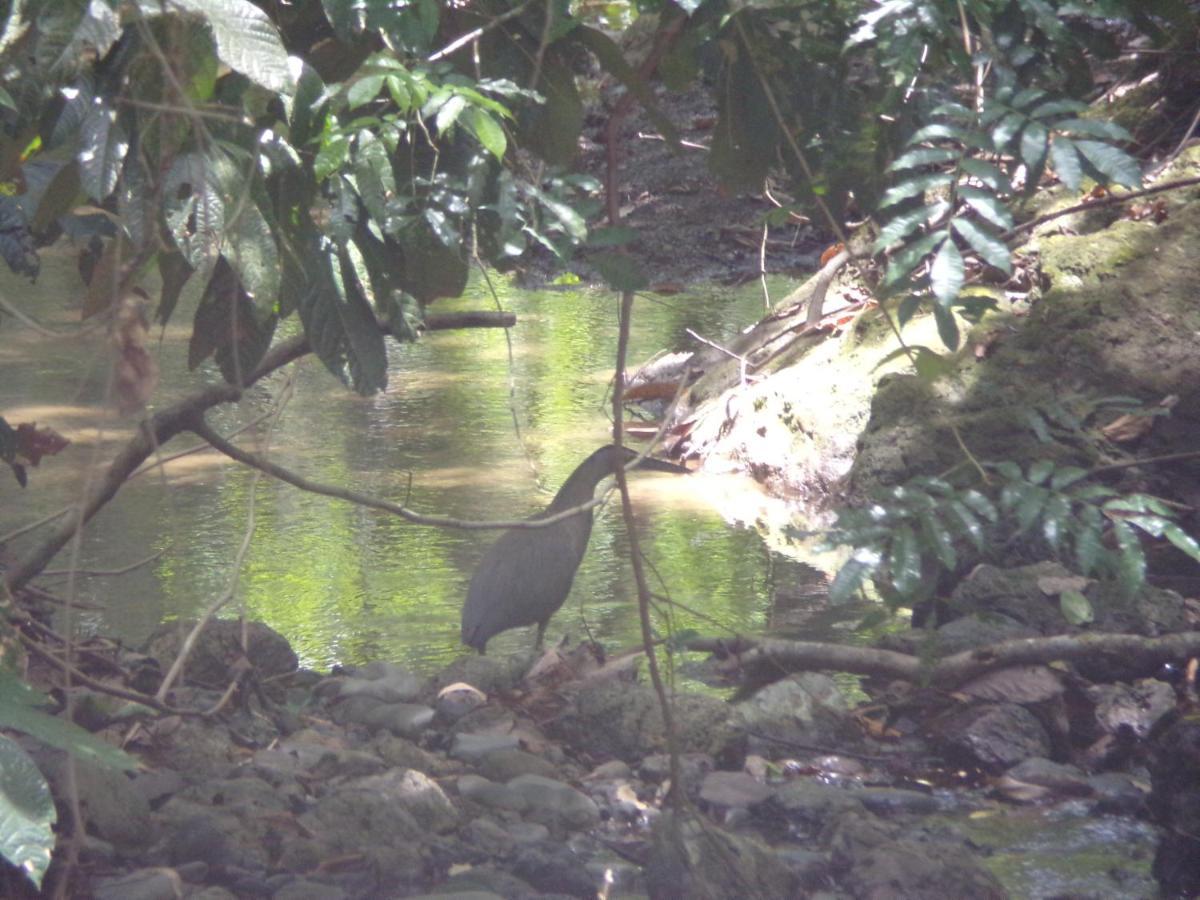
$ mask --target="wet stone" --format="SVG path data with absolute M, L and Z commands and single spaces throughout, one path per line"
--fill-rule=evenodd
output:
M 862 803 L 867 810 L 877 815 L 885 817 L 900 815 L 928 815 L 938 811 L 941 806 L 933 795 L 917 791 L 885 787 L 861 787 L 849 789 L 849 794 Z
M 1123 815 L 1138 815 L 1143 812 L 1150 792 L 1147 783 L 1127 774 L 1114 772 L 1095 775 L 1087 779 L 1095 799 L 1092 809 L 1096 814 Z
M 750 807 L 767 799 L 775 793 L 773 789 L 744 772 L 712 771 L 703 778 L 698 797 L 706 803 L 722 807 Z
M 446 722 L 454 722 L 476 709 L 487 703 L 487 696 L 477 688 L 464 682 L 456 682 L 441 689 L 438 693 L 435 705 L 436 712 L 439 720 Z
M 465 775 L 458 778 L 456 783 L 459 794 L 466 799 L 492 809 L 505 810 L 521 813 L 528 807 L 527 801 L 518 793 L 512 790 L 505 784 L 496 783 L 477 775 Z
M 562 827 L 578 830 L 592 826 L 599 821 L 599 810 L 593 800 L 571 786 L 556 780 L 536 775 L 522 775 L 510 780 L 507 784 L 508 789 L 524 800 L 527 806 L 525 818 L 545 825 L 553 831 L 557 828 Z
M 1049 737 L 1036 717 L 1023 707 L 1013 704 L 984 705 L 969 707 L 946 716 L 937 723 L 937 737 L 942 750 L 948 758 L 969 764 L 976 764 L 993 771 L 1000 771 L 1031 757 L 1047 756 L 1051 750 Z
M 1080 796 L 1090 794 L 1091 790 L 1088 778 L 1082 770 L 1073 765 L 1057 763 L 1041 757 L 1035 757 L 1023 761 L 1007 771 L 1007 775 L 1022 782 L 1049 788 L 1059 793 Z
M 478 763 L 489 754 L 501 750 L 519 749 L 519 738 L 514 734 L 495 734 L 491 733 L 477 734 L 459 733 L 454 736 L 450 750 L 450 755 L 458 759 L 472 763 Z
M 1144 738 L 1161 718 L 1176 708 L 1176 698 L 1174 688 L 1165 682 L 1145 678 L 1132 684 L 1100 684 L 1089 687 L 1085 695 L 1095 706 L 1095 721 L 1102 734 L 1116 734 L 1121 728 L 1130 728 L 1137 737 Z
M 149 868 L 137 870 L 121 876 L 99 879 L 94 887 L 92 896 L 97 900 L 176 900 L 183 895 L 183 881 L 174 870 L 162 868 Z
M 494 781 L 505 782 L 517 776 L 531 774 L 553 779 L 558 773 L 557 768 L 545 759 L 519 749 L 505 748 L 486 754 L 478 765 L 479 774 Z

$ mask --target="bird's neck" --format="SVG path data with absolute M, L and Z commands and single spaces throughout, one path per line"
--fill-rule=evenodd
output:
M 593 498 L 596 487 L 602 479 L 613 472 L 612 460 L 606 455 L 593 455 L 577 468 L 562 485 L 545 512 L 547 516 L 585 503 Z

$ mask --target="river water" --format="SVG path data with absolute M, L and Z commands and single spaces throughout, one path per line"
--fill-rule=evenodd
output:
M 460 653 L 457 618 L 473 566 L 496 533 L 416 527 L 392 515 L 301 492 L 204 451 L 135 477 L 86 529 L 77 562 L 79 596 L 86 606 L 79 626 L 139 643 L 160 621 L 195 616 L 238 579 L 226 615 L 242 609 L 285 634 L 309 667 L 387 658 L 427 671 Z M 500 328 L 432 333 L 414 345 L 390 345 L 390 387 L 372 398 L 353 395 L 310 356 L 293 367 L 292 395 L 271 431 L 270 458 L 312 480 L 397 500 L 421 512 L 473 519 L 520 519 L 543 507 L 576 464 L 610 438 L 607 394 L 616 340 L 616 300 L 609 291 L 521 292 L 494 278 L 501 305 L 519 316 L 509 346 Z M 78 333 L 79 286 L 72 258 L 61 249 L 48 255 L 36 287 L 8 275 L 0 279 L 0 296 L 66 336 L 46 338 L 4 317 L 0 340 L 0 413 L 12 424 L 28 420 L 55 428 L 73 441 L 64 452 L 29 470 L 30 485 L 22 491 L 6 469 L 0 472 L 0 536 L 64 506 L 96 478 L 133 427 L 105 403 L 110 357 L 104 332 Z M 769 552 L 753 523 L 766 500 L 748 478 L 637 474 L 632 481 L 639 525 L 658 590 L 680 603 L 671 626 L 711 633 L 761 631 L 781 596 L 807 604 L 820 572 Z M 601 509 L 571 596 L 548 630 L 548 638 L 593 636 L 614 648 L 638 641 L 636 605 L 618 502 Z M 638 300 L 629 359 L 643 360 L 660 350 L 695 346 L 686 329 L 724 341 L 762 314 L 762 294 L 754 287 Z M 208 366 L 186 371 L 186 344 L 196 297 L 185 298 L 168 328 L 153 333 L 163 381 L 152 403 L 161 407 L 220 377 Z M 253 388 L 239 405 L 212 411 L 209 422 L 226 434 L 267 411 L 284 391 L 285 375 Z M 482 282 L 460 300 L 436 305 L 437 311 L 495 308 Z M 495 638 L 489 652 L 510 652 L 532 641 L 530 628 Z M 257 449 L 265 429 L 259 425 L 235 439 L 246 449 Z M 253 508 L 253 536 L 240 570 L 234 565 Z M 5 553 L 18 557 L 41 532 L 10 540 Z M 197 442 L 185 435 L 161 449 L 166 457 Z M 50 575 L 39 583 L 65 591 L 65 575 Z M 73 560 L 64 550 L 50 568 L 65 571 Z M 111 573 L 154 555 L 155 559 L 121 575 Z

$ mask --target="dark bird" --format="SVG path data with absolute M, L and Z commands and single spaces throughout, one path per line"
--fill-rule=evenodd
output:
M 514 528 L 504 532 L 486 553 L 473 574 L 461 618 L 462 642 L 484 654 L 487 642 L 499 632 L 537 623 L 537 644 L 540 648 L 548 621 L 564 603 L 588 544 L 594 516 L 590 509 L 543 528 Z M 574 470 L 546 509 L 530 520 L 545 518 L 590 501 L 599 482 L 638 455 L 632 450 L 609 445 L 596 450 Z M 686 467 L 647 457 L 636 468 L 686 474 Z

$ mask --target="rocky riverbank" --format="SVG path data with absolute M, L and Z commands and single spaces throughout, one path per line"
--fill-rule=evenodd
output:
M 250 624 L 248 654 L 241 654 L 237 622 L 215 622 L 205 628 L 170 704 L 195 711 L 218 707 L 231 672 L 246 669 L 238 690 L 214 715 L 153 716 L 134 726 L 118 702 L 97 694 L 76 698 L 90 725 L 134 752 L 144 765 L 133 777 L 81 763 L 77 787 L 89 834 L 80 859 L 100 900 L 260 898 L 503 897 L 881 897 L 1142 896 L 1153 890 L 1149 864 L 1158 830 L 1146 821 L 1154 735 L 1175 709 L 1174 687 L 1148 673 L 1111 666 L 1008 669 L 936 697 L 912 685 L 863 683 L 870 700 L 852 707 L 833 678 L 815 673 L 790 674 L 738 703 L 703 694 L 677 694 L 674 704 L 687 806 L 679 813 L 663 802 L 671 785 L 661 713 L 634 656 L 601 663 L 593 646 L 553 651 L 538 659 L 465 656 L 429 678 L 383 661 L 326 675 L 300 670 L 286 640 L 262 624 Z M 1041 608 L 1052 604 L 1040 586 L 1058 567 L 1044 564 L 1009 571 L 984 568 L 962 588 L 991 613 L 961 617 L 929 637 L 944 651 L 1064 626 Z M 1137 607 L 1148 628 L 1188 627 L 1197 613 L 1175 594 L 1147 589 Z M 179 625 L 161 628 L 144 655 L 126 653 L 120 663 L 150 681 L 171 662 L 181 642 Z M 65 809 L 62 757 L 30 746 Z M 1083 829 L 1088 839 L 1050 849 L 1071 828 Z M 1071 857 L 1104 853 L 1104 866 Z

